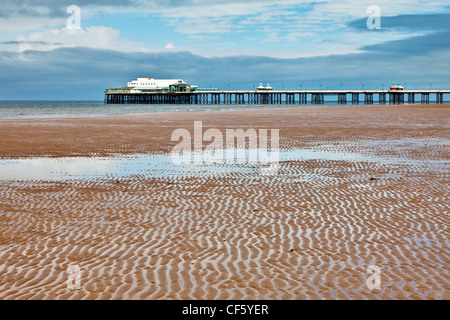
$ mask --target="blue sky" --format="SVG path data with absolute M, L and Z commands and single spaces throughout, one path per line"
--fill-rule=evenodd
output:
M 260 82 L 269 83 L 276 89 L 287 89 L 350 88 L 374 89 L 388 86 L 394 81 L 400 82 L 408 88 L 450 88 L 450 6 L 448 1 L 430 1 L 424 2 L 412 0 L 384 1 L 330 0 L 308 1 L 296 0 L 264 1 L 226 1 L 188 0 L 184 1 L 130 0 L 77 1 L 53 0 L 19 0 L 1 4 L 0 12 L 0 99 L 84 99 L 102 100 L 104 88 L 124 85 L 129 81 L 138 77 L 153 76 L 157 78 L 182 78 L 201 87 L 213 87 L 237 89 L 251 89 Z M 77 5 L 81 11 L 81 29 L 67 29 L 67 7 Z M 367 29 L 368 7 L 375 5 L 381 10 L 381 29 Z

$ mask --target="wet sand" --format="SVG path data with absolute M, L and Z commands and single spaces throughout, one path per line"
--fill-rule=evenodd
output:
M 178 176 L 174 175 L 159 177 L 143 174 L 120 177 L 109 175 L 84 179 L 0 180 L 0 299 L 450 299 L 449 266 L 450 259 L 448 189 L 450 104 L 443 105 L 328 107 L 291 109 L 190 112 L 53 119 L 30 119 L 0 120 L 0 159 L 39 157 L 97 157 L 170 152 L 175 144 L 170 138 L 174 129 L 185 128 L 192 132 L 194 121 L 203 121 L 204 130 L 214 128 L 224 131 L 228 128 L 280 129 L 280 146 L 282 150 L 309 150 L 355 154 L 355 161 L 320 158 L 282 161 L 277 175 L 266 176 L 246 171 L 235 171 L 219 175 Z M 80 266 L 80 289 L 74 290 L 67 286 L 67 268 L 74 265 Z M 368 289 L 369 266 L 379 266 L 381 281 L 380 288 Z

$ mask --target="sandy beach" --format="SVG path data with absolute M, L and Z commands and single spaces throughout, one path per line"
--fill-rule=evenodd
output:
M 177 127 L 193 131 L 194 121 L 202 121 L 204 129 L 280 129 L 280 150 L 298 152 L 315 151 L 316 158 L 307 157 L 281 162 L 278 175 L 264 176 L 250 170 L 224 172 L 217 175 L 166 176 L 157 177 L 146 173 L 121 176 L 109 174 L 87 179 L 31 180 L 21 177 L 5 180 L 0 177 L 0 299 L 268 299 L 298 300 L 303 299 L 450 299 L 449 201 L 448 194 L 450 154 L 449 143 L 450 104 L 432 105 L 312 107 L 308 108 L 164 113 L 64 118 L 0 120 L 0 161 L 45 157 L 116 157 L 149 154 L 168 154 L 177 143 L 171 141 L 171 134 Z M 80 288 L 74 289 L 67 285 L 68 267 L 75 265 L 80 269 Z M 380 270 L 380 288 L 368 288 L 369 268 L 375 266 Z

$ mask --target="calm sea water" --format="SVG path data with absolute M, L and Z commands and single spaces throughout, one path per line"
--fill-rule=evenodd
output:
M 337 106 L 335 102 L 326 103 L 323 105 L 276 104 L 254 105 L 238 105 L 234 104 L 228 105 L 223 104 L 219 105 L 199 105 L 193 104 L 189 105 L 173 104 L 150 105 L 142 104 L 106 104 L 102 101 L 0 101 L 0 119 L 29 118 L 68 117 L 90 115 L 113 115 L 124 114 L 145 113 L 166 112 L 189 111 L 226 110 L 259 109 L 312 107 L 329 106 Z
M 292 108 L 300 108 L 332 106 L 338 106 L 336 102 L 326 102 L 322 105 L 311 105 L 310 103 L 306 105 L 294 104 L 275 104 L 253 105 L 249 104 L 239 105 L 234 104 L 206 105 L 158 104 L 149 105 L 145 104 L 106 104 L 102 101 L 0 101 L 0 119 L 33 118 L 66 117 L 93 115 L 118 115 L 123 114 L 146 113 L 172 112 L 189 111 L 228 110 L 257 109 Z M 376 101 L 374 106 L 378 105 Z M 347 103 L 351 106 L 353 104 Z

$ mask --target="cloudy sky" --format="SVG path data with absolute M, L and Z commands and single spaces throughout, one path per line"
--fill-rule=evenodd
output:
M 296 0 L 227 0 L 108 0 L 98 1 L 78 0 L 17 0 L 0 3 L 0 100 L 19 99 L 49 99 L 102 100 L 105 88 L 125 85 L 129 81 L 138 77 L 181 78 L 200 87 L 215 87 L 223 89 L 250 89 L 255 85 L 270 83 L 275 89 L 327 89 L 352 88 L 378 89 L 389 86 L 394 81 L 402 83 L 408 88 L 450 88 L 450 3 L 446 0 L 421 1 L 417 0 L 318 0 L 314 1 Z M 81 11 L 78 25 L 77 7 Z

